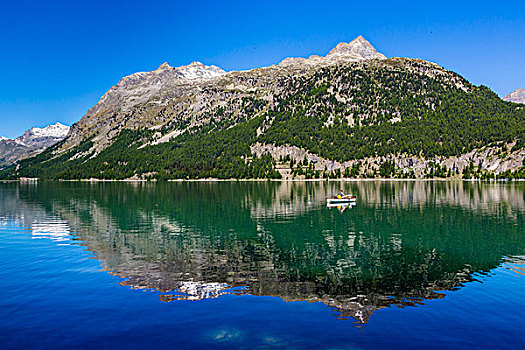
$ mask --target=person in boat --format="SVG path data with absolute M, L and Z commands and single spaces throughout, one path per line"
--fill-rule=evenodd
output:
M 336 197 L 339 198 L 339 199 L 344 198 L 345 194 L 343 190 L 341 188 L 339 195 Z

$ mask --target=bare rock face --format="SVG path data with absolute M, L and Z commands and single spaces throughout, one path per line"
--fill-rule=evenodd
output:
M 386 59 L 386 56 L 376 51 L 376 49 L 365 39 L 361 36 L 348 43 L 341 42 L 324 57 L 315 55 L 309 57 L 308 59 L 304 58 L 285 58 L 278 66 L 287 66 L 294 65 L 298 66 L 303 65 L 312 65 L 333 64 L 346 61 L 347 62 L 375 59 Z
M 374 59 L 386 59 L 386 56 L 382 54 L 377 52 L 375 48 L 366 40 L 361 36 L 348 43 L 340 43 L 333 49 L 328 53 L 327 58 L 333 58 L 338 57 L 351 60 Z
M 127 110 L 132 106 L 145 102 L 156 94 L 177 84 L 189 84 L 213 78 L 227 73 L 216 66 L 205 66 L 199 62 L 194 62 L 189 65 L 175 68 L 170 66 L 167 62 L 161 65 L 155 71 L 134 73 L 121 79 L 118 84 L 105 93 L 97 104 L 89 111 L 87 115 L 93 114 L 112 106 L 117 107 L 123 110 Z
M 525 89 L 521 88 L 520 88 L 516 90 L 503 97 L 503 100 L 507 101 L 512 102 L 518 103 L 525 104 Z
M 199 62 L 193 62 L 186 66 L 172 67 L 167 63 L 163 63 L 155 71 L 134 73 L 121 79 L 118 84 L 109 89 L 101 98 L 97 104 L 91 108 L 81 120 L 72 126 L 71 134 L 63 148 L 71 148 L 87 137 L 93 137 L 97 146 L 102 146 L 122 128 L 133 128 L 141 126 L 149 127 L 160 124 L 158 119 L 151 116 L 157 114 L 158 110 L 180 98 L 184 99 L 184 95 L 193 95 L 197 85 L 226 74 L 225 71 L 215 66 L 206 66 Z M 141 113 L 138 119 L 132 116 Z
M 29 154 L 29 148 L 19 144 L 13 140 L 3 137 L 0 141 L 0 169 L 5 166 L 9 165 L 13 163 L 17 160 L 23 158 Z
M 470 163 L 475 164 L 485 171 L 498 172 L 519 169 L 525 162 L 525 149 L 511 151 L 513 144 L 505 145 L 505 152 L 501 152 L 501 148 L 493 147 L 488 147 L 481 149 L 476 149 L 460 156 L 442 157 L 438 156 L 426 159 L 422 157 L 404 154 L 400 155 L 391 155 L 387 157 L 371 157 L 343 162 L 339 162 L 323 158 L 304 149 L 294 146 L 278 146 L 271 144 L 264 144 L 256 143 L 250 147 L 253 155 L 260 156 L 269 153 L 275 160 L 289 157 L 297 162 L 306 161 L 313 164 L 315 170 L 331 172 L 335 170 L 343 171 L 357 163 L 359 167 L 360 173 L 367 174 L 379 170 L 380 164 L 387 160 L 394 162 L 395 166 L 404 173 L 412 171 L 415 177 L 422 179 L 427 171 L 434 165 L 438 165 L 454 172 L 462 173 Z M 287 168 L 277 168 L 285 180 L 293 178 Z

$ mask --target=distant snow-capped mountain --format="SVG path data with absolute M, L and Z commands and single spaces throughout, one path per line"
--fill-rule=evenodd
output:
M 65 138 L 69 130 L 69 126 L 67 126 L 57 122 L 55 124 L 47 126 L 43 128 L 34 127 L 28 130 L 22 135 L 16 138 L 14 141 L 21 145 L 33 148 L 46 148 L 59 141 Z
M 183 66 L 175 68 L 171 67 L 166 63 L 163 64 L 170 68 L 179 72 L 184 79 L 194 80 L 192 79 L 207 79 L 226 74 L 226 72 L 220 68 L 214 65 L 208 66 L 203 65 L 201 62 L 195 61 L 190 64 L 186 66 Z
M 64 139 L 67 135 L 69 131 L 69 127 L 58 122 L 43 128 L 34 127 L 28 130 L 22 135 L 14 139 L 10 139 L 5 137 L 0 137 L 0 167 L 9 165 L 21 159 L 36 155 L 45 149 Z
M 525 104 L 525 89 L 521 88 L 520 88 L 516 90 L 503 97 L 503 100 L 511 102 L 520 103 Z

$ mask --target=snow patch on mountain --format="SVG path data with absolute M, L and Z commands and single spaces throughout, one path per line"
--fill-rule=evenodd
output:
M 225 74 L 227 73 L 220 68 L 214 65 L 208 66 L 203 65 L 201 62 L 195 61 L 189 65 L 176 68 L 179 72 L 183 75 L 184 79 L 192 80 L 197 79 L 201 80 L 204 79 L 208 79 Z
M 144 76 L 144 74 L 148 74 L 152 73 L 156 74 L 160 74 L 171 71 L 174 78 L 192 80 L 201 80 L 208 79 L 225 74 L 227 72 L 223 70 L 215 65 L 207 66 L 200 62 L 195 61 L 186 66 L 174 67 L 171 66 L 166 62 L 160 65 L 155 71 L 151 72 L 147 72 L 135 73 Z

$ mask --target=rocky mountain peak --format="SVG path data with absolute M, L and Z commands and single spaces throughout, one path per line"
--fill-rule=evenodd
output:
M 518 88 L 518 89 L 510 93 L 504 97 L 503 96 L 503 100 L 511 102 L 520 103 L 525 104 L 525 89 L 521 88 Z
M 145 102 L 162 91 L 167 91 L 177 86 L 188 84 L 192 85 L 197 84 L 202 81 L 226 74 L 225 70 L 213 65 L 207 66 L 198 61 L 194 61 L 187 66 L 173 67 L 166 62 L 162 64 L 154 71 L 138 72 L 127 76 L 121 79 L 118 84 L 110 88 L 101 98 L 98 103 L 89 110 L 86 116 L 90 116 L 110 108 L 121 111 L 125 111 L 129 110 L 135 106 Z
M 308 65 L 319 64 L 330 64 L 341 61 L 355 61 L 371 59 L 386 59 L 386 56 L 380 53 L 362 36 L 359 36 L 349 43 L 341 42 L 324 57 L 316 55 L 312 55 L 308 59 L 304 58 L 295 58 L 291 57 L 285 59 L 278 65 L 283 66 L 299 65 L 304 64 Z
M 167 63 L 169 62 L 164 62 L 164 63 L 160 65 L 157 69 L 157 71 L 167 70 L 169 69 L 173 69 L 173 67 L 172 67 Z
M 387 57 L 382 54 L 377 52 L 377 50 L 362 36 L 358 36 L 357 38 L 348 43 L 341 42 L 333 49 L 328 53 L 327 57 L 340 56 L 346 56 L 350 58 L 359 59 L 372 59 L 376 58 L 380 59 L 384 59 Z

